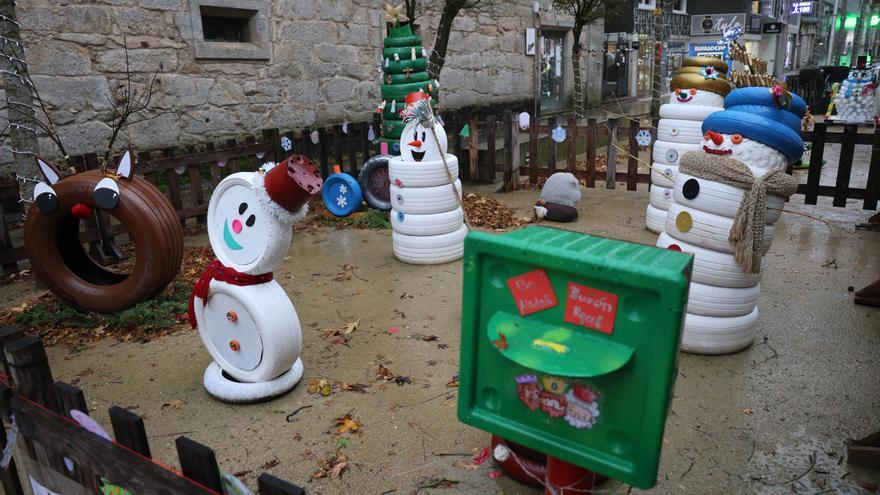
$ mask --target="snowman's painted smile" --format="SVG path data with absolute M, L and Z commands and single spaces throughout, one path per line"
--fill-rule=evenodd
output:
M 224 241 L 229 248 L 233 250 L 240 250 L 244 247 L 238 243 L 234 238 L 232 233 L 229 227 L 228 218 L 224 223 L 224 228 L 223 235 Z
M 733 150 L 729 149 L 711 148 L 705 145 L 703 147 L 704 152 L 717 155 L 728 155 L 732 154 Z
M 421 152 L 413 150 L 411 150 L 412 157 L 415 162 L 421 162 L 424 157 L 426 153 L 426 151 L 421 151 Z

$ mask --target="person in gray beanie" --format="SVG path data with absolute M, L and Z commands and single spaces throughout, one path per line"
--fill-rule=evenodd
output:
M 539 198 L 534 207 L 536 219 L 560 222 L 574 222 L 578 217 L 577 203 L 581 200 L 580 184 L 573 174 L 566 172 L 558 172 L 549 177 L 543 187 Z

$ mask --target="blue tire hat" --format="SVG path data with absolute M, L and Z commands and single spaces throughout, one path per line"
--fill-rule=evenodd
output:
M 807 110 L 807 106 L 803 99 L 791 92 L 791 102 L 787 105 L 778 108 L 776 100 L 767 87 L 749 87 L 734 90 L 725 99 L 725 110 L 711 114 L 704 120 L 702 127 L 703 132 L 710 130 L 724 134 L 738 134 L 768 146 L 784 154 L 790 163 L 800 159 L 804 151 L 804 144 L 799 132 L 802 118 Z
M 325 180 L 322 195 L 327 210 L 334 215 L 340 217 L 346 217 L 361 207 L 362 198 L 362 194 L 360 186 L 355 178 L 348 174 L 344 173 L 332 174 Z

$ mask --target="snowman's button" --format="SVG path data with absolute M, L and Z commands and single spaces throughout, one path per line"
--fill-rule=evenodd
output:
M 685 211 L 681 211 L 677 216 L 675 220 L 676 226 L 677 229 L 682 232 L 688 232 L 692 227 L 693 221 L 691 215 Z
M 240 344 L 237 340 L 233 340 L 229 342 L 229 348 L 234 352 L 238 352 L 241 348 Z
M 345 173 L 336 173 L 328 177 L 324 182 L 322 192 L 322 198 L 328 211 L 334 215 L 340 217 L 348 216 L 360 207 L 363 199 L 360 186 L 356 179 Z
M 675 127 L 672 127 L 670 130 L 670 134 L 673 136 L 677 136 L 679 133 L 679 129 Z
M 667 248 L 669 250 L 680 252 L 682 251 L 681 247 L 678 245 L 673 243 L 673 244 L 668 245 Z
M 399 222 L 403 222 L 405 217 L 405 214 L 402 212 L 398 212 L 397 214 L 397 218 Z
M 396 201 L 398 204 L 402 204 L 404 203 L 404 199 L 402 195 L 403 194 L 397 194 L 396 197 Z
M 678 154 L 677 150 L 671 149 L 669 149 L 666 153 L 666 157 L 669 162 L 676 162 L 678 159 Z
M 685 198 L 692 200 L 698 196 L 700 188 L 698 180 L 691 178 L 686 181 L 682 187 L 682 191 Z
M 395 178 L 394 184 L 398 187 L 404 187 L 403 183 L 398 177 L 396 180 Z
M 664 175 L 669 178 L 671 178 L 673 173 L 672 169 L 670 168 L 666 168 L 664 172 Z
M 671 196 L 671 191 L 670 189 L 666 189 L 663 191 L 663 195 L 665 199 L 669 199 Z
M 228 321 L 232 323 L 236 323 L 238 319 L 237 313 L 233 310 L 231 310 L 226 313 L 226 318 Z

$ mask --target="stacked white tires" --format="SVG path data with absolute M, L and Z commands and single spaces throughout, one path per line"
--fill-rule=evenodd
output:
M 700 150 L 703 133 L 701 128 L 703 120 L 713 113 L 724 109 L 723 99 L 729 90 L 725 77 L 727 66 L 719 60 L 706 57 L 693 57 L 684 59 L 681 69 L 671 81 L 673 90 L 668 102 L 660 107 L 657 138 L 653 145 L 651 175 L 651 189 L 650 200 L 646 213 L 646 226 L 651 232 L 659 233 L 663 231 L 668 208 L 672 197 L 672 188 L 677 174 L 680 157 L 687 152 Z
M 391 182 L 390 198 L 392 207 L 391 214 L 393 250 L 396 257 L 405 263 L 420 264 L 437 264 L 455 261 L 463 256 L 463 245 L 467 230 L 463 222 L 463 212 L 459 206 L 461 195 L 461 182 L 455 179 L 454 187 L 449 182 L 448 176 L 458 177 L 458 162 L 455 156 L 446 154 L 446 165 L 440 160 L 414 162 L 405 160 L 402 156 L 393 158 L 389 162 L 389 174 Z M 449 175 L 443 169 L 448 165 Z

